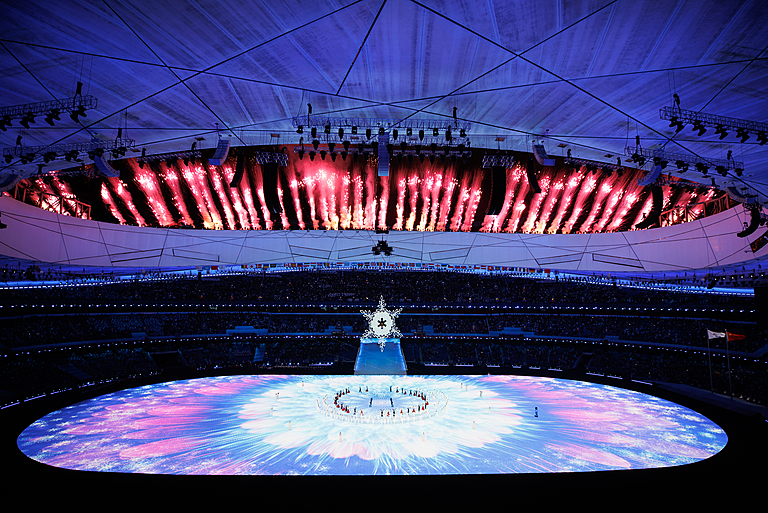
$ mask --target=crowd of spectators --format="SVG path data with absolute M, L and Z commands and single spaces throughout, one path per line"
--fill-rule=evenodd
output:
M 220 369 L 239 372 L 262 372 L 266 369 L 314 368 L 323 373 L 323 368 L 343 364 L 351 365 L 355 360 L 359 345 L 353 337 L 326 337 L 315 338 L 266 339 L 261 338 L 177 339 L 129 343 L 129 347 L 100 347 L 66 348 L 56 351 L 18 354 L 0 359 L 0 402 L 7 404 L 14 401 L 83 385 L 159 374 L 168 364 L 196 371 L 215 372 Z M 636 379 L 684 384 L 729 395 L 732 387 L 735 396 L 759 404 L 768 404 L 768 383 L 766 379 L 766 362 L 760 359 L 731 357 L 728 361 L 723 354 L 626 345 L 561 339 L 471 339 L 459 341 L 436 338 L 411 339 L 401 342 L 408 365 L 470 366 L 485 372 L 496 366 L 501 370 L 514 368 L 572 370 Z
M 753 298 L 711 293 L 693 293 L 680 290 L 660 290 L 638 287 L 628 287 L 577 280 L 557 280 L 449 272 L 393 271 L 303 271 L 280 273 L 247 273 L 235 275 L 217 275 L 198 278 L 194 275 L 168 275 L 166 279 L 122 280 L 109 279 L 75 286 L 16 288 L 5 289 L 0 296 L 0 304 L 17 304 L 76 302 L 124 304 L 134 302 L 207 304 L 211 303 L 276 304 L 375 304 L 382 295 L 389 304 L 423 304 L 499 305 L 508 304 L 610 305 L 725 306 L 742 309 L 751 305 Z
M 225 335 L 238 327 L 252 328 L 262 334 L 344 334 L 361 336 L 368 326 L 361 314 L 332 314 L 312 312 L 282 313 L 254 312 L 206 311 L 202 312 L 175 312 L 49 315 L 8 317 L 3 320 L 2 347 L 11 348 L 105 340 L 192 335 Z M 726 340 L 722 338 L 707 339 L 707 330 L 743 335 L 744 339 L 730 342 L 728 349 L 751 354 L 766 345 L 766 329 L 753 321 L 654 317 L 634 315 L 516 314 L 489 315 L 466 314 L 401 314 L 395 322 L 404 337 L 431 335 L 480 335 L 493 336 L 510 331 L 545 336 L 640 342 L 726 349 Z
M 729 350 L 758 356 L 768 340 L 764 320 L 749 312 L 755 309 L 753 297 L 658 290 L 592 283 L 588 280 L 564 281 L 441 272 L 306 271 L 286 273 L 245 273 L 233 276 L 157 275 L 153 281 L 125 281 L 109 276 L 70 279 L 70 286 L 3 289 L 0 293 L 3 333 L 0 344 L 5 353 L 0 368 L 0 392 L 7 397 L 28 397 L 94 381 L 153 375 L 168 363 L 158 355 L 171 354 L 174 364 L 196 370 L 235 368 L 257 373 L 261 368 L 330 365 L 353 362 L 357 352 L 356 342 L 368 325 L 356 309 L 374 309 L 381 295 L 390 305 L 404 308 L 396 321 L 407 360 L 420 364 L 557 369 L 581 367 L 586 371 L 688 384 L 709 389 L 709 368 L 700 353 L 663 350 L 669 345 L 703 349 L 725 349 L 725 339 L 707 339 L 706 330 L 744 335 L 744 340 L 730 341 Z M 730 378 L 737 395 L 766 405 L 765 370 L 737 361 Z M 618 307 L 575 315 L 573 310 L 519 310 L 514 314 L 476 307 L 484 305 L 601 306 Z M 712 363 L 714 388 L 722 393 L 728 374 L 723 358 Z M 19 349 L 55 344 L 64 347 L 54 356 L 34 356 Z M 103 349 L 92 341 L 133 340 L 142 348 Z M 65 314 L 55 306 L 69 303 L 87 305 Z M 242 326 L 251 337 L 224 336 Z M 455 306 L 452 314 L 423 304 Z M 133 303 L 153 306 L 146 312 L 127 306 Z M 674 312 L 651 312 L 654 307 L 676 307 Z M 652 348 L 631 347 L 627 342 L 653 344 Z M 703 307 L 711 308 L 706 315 L 690 311 Z M 301 333 L 319 335 L 315 337 L 291 337 Z M 716 313 L 717 307 L 738 313 Z

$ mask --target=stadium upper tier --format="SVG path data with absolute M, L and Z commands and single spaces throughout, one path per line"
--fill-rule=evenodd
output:
M 89 267 L 156 268 L 292 263 L 327 265 L 341 263 L 356 265 L 364 263 L 451 266 L 513 267 L 635 275 L 651 273 L 682 273 L 692 270 L 719 271 L 727 267 L 746 264 L 756 269 L 756 262 L 767 254 L 766 235 L 758 231 L 747 237 L 736 236 L 749 222 L 750 210 L 739 206 L 697 220 L 655 229 L 602 233 L 566 234 L 403 231 L 391 230 L 386 234 L 365 230 L 219 230 L 160 228 L 121 225 L 58 214 L 6 197 L 0 197 L 0 210 L 5 229 L 0 230 L 0 254 L 9 258 L 43 263 Z M 380 244 L 385 244 L 389 251 L 375 251 Z

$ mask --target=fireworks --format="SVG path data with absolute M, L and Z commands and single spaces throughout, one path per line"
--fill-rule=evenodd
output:
M 377 166 L 366 160 L 303 160 L 294 155 L 279 172 L 276 191 L 266 191 L 260 163 L 245 161 L 244 175 L 236 187 L 229 187 L 234 175 L 234 162 L 226 162 L 221 166 L 210 166 L 200 162 L 151 163 L 141 168 L 132 160 L 127 160 L 124 178 L 130 187 L 119 180 L 104 180 L 99 196 L 106 210 L 121 223 L 158 226 L 195 225 L 211 229 L 282 229 L 450 231 L 472 231 L 518 233 L 596 233 L 630 229 L 650 208 L 650 188 L 637 185 L 637 173 L 597 173 L 563 167 L 547 168 L 536 177 L 542 192 L 533 193 L 523 168 L 516 166 L 506 170 L 506 182 L 493 185 L 505 188 L 504 200 L 496 216 L 486 216 L 492 190 L 490 173 L 486 170 L 448 161 L 393 160 L 389 176 L 378 177 Z M 664 187 L 664 211 L 678 210 L 684 214 L 665 216 L 664 223 L 682 222 L 700 216 L 704 208 L 699 203 L 713 198 L 681 187 Z M 67 200 L 67 182 L 55 180 L 38 181 L 37 189 L 49 195 L 39 201 L 46 208 L 69 213 L 75 208 Z M 680 210 L 691 202 L 689 210 Z

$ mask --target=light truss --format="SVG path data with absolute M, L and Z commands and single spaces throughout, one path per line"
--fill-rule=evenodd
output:
M 149 156 L 145 156 L 137 158 L 137 162 L 159 162 L 161 161 L 172 162 L 179 159 L 188 160 L 200 159 L 202 156 L 201 150 L 195 150 L 191 151 L 175 152 L 160 154 L 156 154 Z
M 77 157 L 80 153 L 93 154 L 103 154 L 104 151 L 111 151 L 123 154 L 128 150 L 135 148 L 136 144 L 135 139 L 119 138 L 112 141 L 93 140 L 88 142 L 71 143 L 54 145 L 26 146 L 19 145 L 11 147 L 4 148 L 3 153 L 5 160 L 9 163 L 14 158 L 21 158 L 27 162 L 32 162 L 36 160 L 40 157 L 44 158 L 47 162 L 53 160 L 64 157 L 70 160 Z
M 744 164 L 731 159 L 713 159 L 709 158 L 701 159 L 695 159 L 689 154 L 674 153 L 656 149 L 645 149 L 638 147 L 625 147 L 625 155 L 632 157 L 638 155 L 644 159 L 648 159 L 652 160 L 657 159 L 661 162 L 674 163 L 681 170 L 686 169 L 690 166 L 699 167 L 704 165 L 708 168 L 713 166 L 724 176 L 723 171 L 732 170 L 740 177 L 744 169 Z
M 466 121 L 450 119 L 439 120 L 433 119 L 407 119 L 385 118 L 356 118 L 321 116 L 310 116 L 297 116 L 292 118 L 292 124 L 294 128 L 305 127 L 309 128 L 314 127 L 349 128 L 356 127 L 362 130 L 383 128 L 388 131 L 393 129 L 404 130 L 411 128 L 411 130 L 459 130 L 470 131 L 471 123 Z
M 75 95 L 77 96 L 61 99 L 3 107 L 0 108 L 0 116 L 3 130 L 5 130 L 5 126 L 11 126 L 10 121 L 15 118 L 21 118 L 27 116 L 35 117 L 40 116 L 47 115 L 55 111 L 59 113 L 64 112 L 73 112 L 81 109 L 92 109 L 97 107 L 98 99 L 91 95 Z
M 671 125 L 680 124 L 678 131 L 682 130 L 682 126 L 689 124 L 699 127 L 713 127 L 717 129 L 715 133 L 720 134 L 720 140 L 727 136 L 727 130 L 735 131 L 739 137 L 742 137 L 742 143 L 748 138 L 741 135 L 749 132 L 757 134 L 757 138 L 760 145 L 764 145 L 768 140 L 766 134 L 768 131 L 768 123 L 764 123 L 717 115 L 681 109 L 676 107 L 663 107 L 660 111 L 660 119 L 673 121 Z
M 589 170 L 595 171 L 601 168 L 610 172 L 623 172 L 623 166 L 616 164 L 612 164 L 586 159 L 567 157 L 565 160 L 565 164 L 574 166 L 585 167 Z
M 499 155 L 484 155 L 482 162 L 482 167 L 485 168 L 499 167 L 510 168 L 514 166 L 515 160 L 513 156 Z
M 259 164 L 277 163 L 279 167 L 280 166 L 288 166 L 288 158 L 287 154 L 283 153 L 273 152 L 265 152 L 257 151 L 254 155 L 255 161 Z

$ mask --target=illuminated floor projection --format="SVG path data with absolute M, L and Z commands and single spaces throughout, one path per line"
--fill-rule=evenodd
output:
M 137 473 L 187 474 L 346 475 L 481 474 L 567 472 L 649 468 L 680 465 L 705 459 L 722 450 L 728 437 L 717 425 L 694 411 L 655 397 L 622 389 L 585 382 L 513 376 L 248 376 L 219 377 L 164 383 L 109 394 L 53 412 L 28 427 L 17 440 L 21 450 L 31 458 L 53 466 L 82 470 Z

